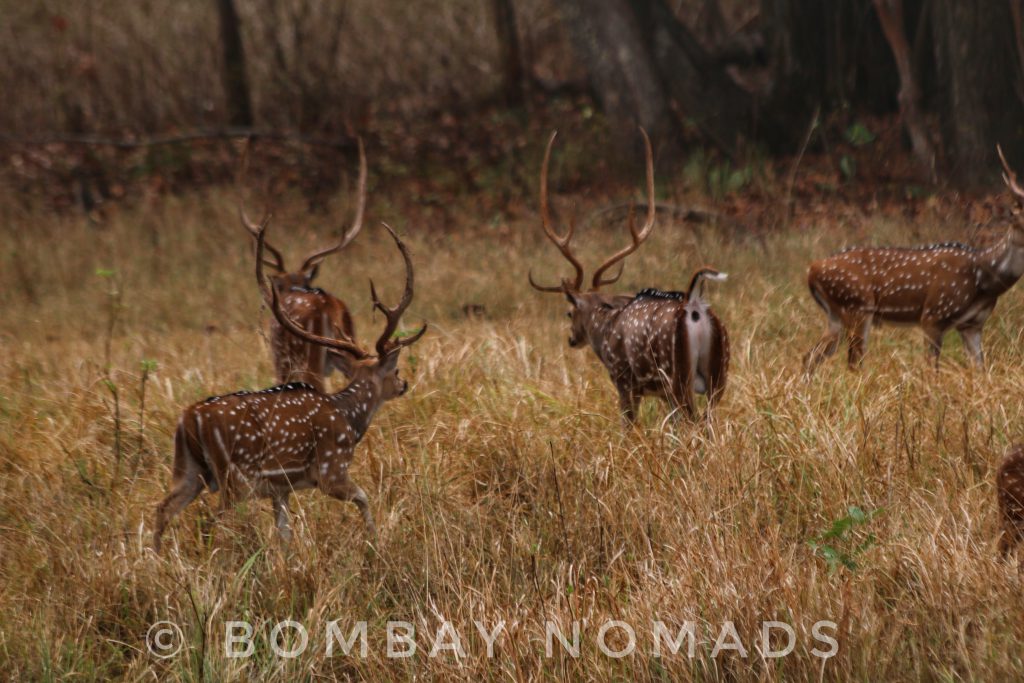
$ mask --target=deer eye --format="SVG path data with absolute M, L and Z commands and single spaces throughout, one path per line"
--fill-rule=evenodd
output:
M 566 317 L 570 319 L 574 318 L 573 317 L 573 313 L 571 311 L 566 313 Z

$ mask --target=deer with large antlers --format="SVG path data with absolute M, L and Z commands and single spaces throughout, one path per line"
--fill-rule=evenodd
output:
M 342 250 L 351 243 L 361 230 L 366 202 L 367 167 L 364 149 L 360 139 L 359 144 L 360 164 L 357 205 L 353 223 L 337 242 L 332 245 L 309 254 L 297 271 L 287 269 L 281 252 L 269 243 L 265 243 L 264 265 L 274 270 L 270 279 L 282 302 L 285 312 L 303 329 L 317 335 L 355 339 L 354 323 L 347 307 L 340 299 L 313 285 L 321 264 L 326 257 Z M 325 378 L 335 369 L 348 376 L 349 372 L 343 356 L 331 353 L 326 347 L 308 342 L 289 332 L 276 321 L 272 321 L 270 335 L 272 353 L 277 379 L 280 383 L 297 382 L 308 383 L 323 392 Z M 238 210 L 240 220 L 255 242 L 260 227 L 248 218 L 240 202 Z M 239 178 L 244 175 L 247 153 L 243 157 Z
M 859 366 L 864 355 L 870 327 L 883 323 L 920 326 L 924 331 L 927 351 L 936 365 L 940 356 L 944 334 L 953 327 L 957 330 L 972 361 L 979 367 L 983 364 L 982 329 L 1001 295 L 1011 288 L 1024 273 L 1024 228 L 1016 216 L 1003 239 L 984 249 L 953 242 L 906 248 L 880 247 L 848 249 L 811 264 L 808 274 L 810 292 L 827 317 L 827 330 L 803 360 L 808 377 L 825 359 L 835 354 L 844 333 L 849 339 L 848 365 L 852 370 Z M 1020 205 L 1024 206 L 1024 192 L 999 149 L 1004 181 Z
M 644 224 L 638 229 L 631 211 L 628 220 L 631 243 L 607 259 L 593 274 L 589 291 L 582 291 L 585 278 L 584 268 L 570 247 L 575 224 L 571 220 L 564 234 L 558 234 L 552 226 L 548 203 L 548 170 L 555 133 L 549 139 L 542 165 L 540 181 L 540 212 L 543 232 L 573 267 L 576 275 L 555 286 L 538 285 L 529 273 L 529 282 L 535 290 L 564 294 L 570 305 L 571 332 L 567 343 L 575 348 L 589 344 L 607 370 L 618 392 L 622 416 L 628 426 L 635 422 L 639 403 L 643 396 L 652 395 L 666 400 L 672 408 L 692 418 L 696 415 L 694 392 L 708 395 L 708 413 L 717 403 L 725 387 L 729 357 L 728 339 L 724 326 L 711 309 L 703 293 L 705 280 L 724 280 L 726 275 L 710 268 L 701 268 L 693 275 L 687 292 L 667 292 L 648 288 L 633 296 L 611 295 L 598 291 L 603 287 L 615 283 L 622 274 L 622 266 L 613 277 L 604 274 L 635 251 L 649 236 L 655 224 L 653 155 L 647 133 L 641 129 L 646 150 L 647 212 Z
M 390 227 L 385 226 L 403 256 L 406 275 L 404 292 L 397 307 L 389 308 L 381 303 L 371 280 L 371 295 L 374 306 L 385 314 L 386 322 L 372 355 L 350 338 L 321 336 L 306 330 L 283 309 L 278 289 L 268 284 L 263 274 L 266 220 L 257 233 L 256 274 L 262 292 L 279 324 L 301 339 L 347 357 L 352 382 L 343 390 L 329 395 L 306 383 L 290 383 L 260 391 L 236 393 L 213 397 L 192 405 L 183 412 L 175 434 L 175 451 L 172 490 L 157 508 L 153 547 L 159 552 L 166 524 L 206 488 L 221 492 L 222 510 L 240 498 L 265 497 L 272 499 L 278 532 L 286 542 L 290 537 L 288 499 L 291 492 L 312 487 L 340 500 L 353 502 L 360 511 L 370 536 L 376 532 L 366 493 L 350 479 L 349 468 L 355 451 L 381 404 L 406 393 L 409 384 L 399 377 L 397 363 L 401 350 L 417 341 L 427 329 L 425 324 L 414 335 L 393 339 L 401 317 L 413 298 L 413 268 L 407 248 Z

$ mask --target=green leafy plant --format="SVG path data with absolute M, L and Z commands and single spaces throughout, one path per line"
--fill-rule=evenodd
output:
M 864 123 L 858 121 L 849 126 L 844 133 L 844 139 L 855 147 L 863 147 L 875 141 L 876 137 Z
M 832 574 L 841 566 L 851 571 L 859 569 L 855 559 L 874 545 L 877 539 L 874 534 L 865 532 L 862 527 L 883 510 L 877 509 L 867 513 L 857 506 L 849 506 L 846 516 L 834 520 L 831 527 L 807 543 L 815 554 L 823 558 Z

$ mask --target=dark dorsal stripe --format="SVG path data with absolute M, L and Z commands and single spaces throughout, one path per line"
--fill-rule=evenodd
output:
M 322 289 L 317 287 L 291 286 L 291 291 L 295 292 L 316 294 L 319 295 L 324 295 L 327 293 Z
M 228 394 L 208 397 L 202 403 L 212 403 L 224 398 L 242 396 L 275 394 L 290 391 L 308 390 L 315 391 L 315 388 L 310 384 L 302 382 L 293 382 L 255 391 L 240 391 Z
M 878 246 L 856 246 L 846 247 L 837 253 L 842 254 L 857 250 L 880 251 L 892 251 L 921 252 L 941 250 L 945 249 L 950 250 L 956 250 L 974 253 L 979 250 L 974 247 L 958 241 L 946 241 L 948 242 L 934 243 L 925 245 L 915 246 L 886 247 Z
M 657 299 L 683 301 L 687 301 L 687 293 L 679 291 L 667 291 L 654 288 L 644 288 L 635 295 L 634 300 L 645 299 Z

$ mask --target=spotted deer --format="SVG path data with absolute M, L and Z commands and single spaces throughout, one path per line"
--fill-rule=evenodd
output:
M 998 544 L 999 553 L 1005 557 L 1024 539 L 1024 446 L 1018 445 L 1010 449 L 998 470 L 996 480 L 997 497 L 1002 526 Z
M 848 365 L 852 370 L 859 366 L 865 353 L 870 327 L 884 323 L 919 326 L 923 329 L 928 353 L 937 366 L 945 333 L 953 327 L 957 330 L 972 361 L 979 367 L 983 365 L 982 329 L 1001 295 L 1011 288 L 1024 273 L 1024 227 L 1016 215 L 1005 236 L 998 242 L 986 248 L 975 248 L 955 241 L 916 247 L 883 247 L 851 248 L 810 264 L 807 282 L 812 296 L 828 317 L 826 331 L 804 359 L 805 371 L 809 377 L 825 359 L 835 354 L 844 332 L 849 341 Z M 1004 181 L 1020 205 L 1024 205 L 1024 193 L 1000 150 Z
M 593 274 L 589 291 L 582 291 L 585 278 L 584 269 L 570 247 L 575 225 L 571 220 L 564 234 L 558 234 L 552 226 L 548 203 L 548 169 L 555 133 L 549 140 L 542 165 L 540 181 L 540 212 L 543 231 L 574 268 L 575 276 L 554 286 L 537 285 L 530 272 L 528 281 L 535 290 L 564 294 L 570 305 L 571 331 L 568 342 L 574 349 L 589 344 L 607 370 L 618 392 L 622 417 L 628 427 L 635 422 L 639 403 L 643 396 L 652 395 L 666 400 L 672 408 L 693 419 L 696 413 L 694 392 L 708 395 L 708 413 L 718 402 L 725 387 L 729 358 L 728 338 L 724 326 L 711 309 L 703 293 L 705 280 L 726 280 L 726 275 L 706 266 L 695 273 L 686 292 L 668 292 L 647 288 L 634 296 L 612 295 L 598 291 L 604 286 L 615 283 L 622 274 L 622 266 L 616 275 L 608 277 L 604 274 L 632 253 L 648 238 L 655 224 L 654 177 L 651 145 L 646 133 L 641 129 L 646 149 L 647 213 L 644 224 L 638 229 L 631 211 L 628 220 L 632 243 L 606 259 Z
M 320 336 L 344 337 L 355 340 L 354 323 L 347 307 L 340 299 L 312 284 L 325 257 L 342 250 L 352 242 L 362 228 L 366 199 L 367 165 L 361 140 L 359 146 L 360 169 L 359 173 L 357 206 L 353 223 L 338 241 L 331 246 L 315 251 L 306 257 L 298 270 L 292 271 L 287 268 L 281 252 L 269 243 L 264 244 L 270 258 L 264 257 L 264 264 L 275 272 L 269 277 L 290 318 L 296 321 L 301 328 Z M 326 347 L 305 341 L 286 331 L 277 321 L 272 321 L 270 333 L 271 348 L 277 379 L 281 383 L 297 382 L 309 384 L 322 392 L 325 388 L 325 378 L 336 369 L 347 376 L 348 370 L 341 356 L 329 353 Z M 247 215 L 239 202 L 238 213 L 243 227 L 256 239 L 259 228 Z M 244 174 L 245 158 L 244 154 L 240 175 Z
M 260 391 L 245 391 L 212 397 L 186 408 L 175 431 L 175 449 L 172 490 L 157 508 L 153 545 L 158 553 L 167 523 L 206 488 L 220 492 L 222 512 L 236 500 L 252 497 L 266 497 L 272 499 L 278 532 L 285 541 L 290 539 L 288 500 L 293 491 L 315 487 L 329 496 L 356 504 L 371 537 L 376 532 L 366 493 L 350 479 L 349 470 L 354 452 L 382 403 L 407 393 L 408 383 L 399 377 L 397 364 L 401 350 L 419 340 L 427 329 L 425 324 L 416 333 L 397 340 L 393 338 L 402 315 L 413 298 L 413 268 L 407 248 L 389 226 L 385 226 L 404 258 L 406 276 L 404 292 L 396 308 L 383 306 L 371 281 L 371 295 L 374 307 L 384 313 L 386 321 L 372 355 L 350 338 L 321 336 L 306 330 L 283 309 L 278 289 L 267 283 L 263 271 L 265 221 L 257 236 L 256 278 L 277 322 L 290 333 L 348 358 L 351 380 L 345 389 L 329 395 L 306 383 L 288 383 Z

